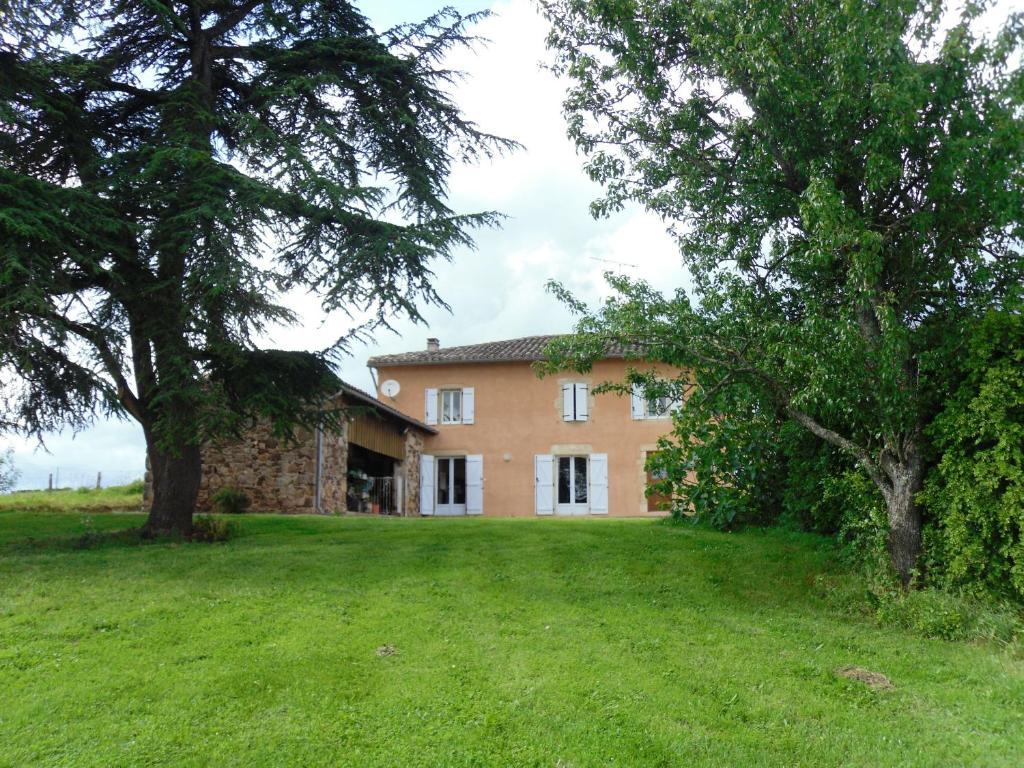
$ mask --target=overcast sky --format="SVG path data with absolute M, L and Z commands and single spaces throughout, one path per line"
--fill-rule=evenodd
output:
M 563 282 L 581 298 L 594 302 L 606 294 L 601 273 L 610 268 L 643 278 L 664 289 L 673 289 L 685 279 L 676 247 L 657 218 L 636 208 L 597 222 L 589 216 L 588 206 L 600 189 L 583 175 L 582 160 L 566 137 L 560 106 L 566 87 L 540 65 L 551 59 L 543 44 L 548 27 L 530 0 L 499 0 L 489 6 L 495 15 L 479 24 L 475 32 L 491 41 L 487 45 L 453 54 L 451 64 L 469 75 L 455 96 L 463 111 L 484 130 L 518 140 L 526 148 L 484 166 L 459 168 L 451 178 L 451 206 L 461 213 L 496 209 L 509 217 L 501 230 L 479 232 L 476 251 L 459 251 L 452 262 L 435 264 L 437 290 L 451 307 L 451 313 L 433 307 L 425 312 L 427 326 L 397 320 L 397 334 L 381 333 L 368 345 L 356 345 L 341 366 L 340 376 L 358 387 L 373 389 L 365 361 L 371 355 L 424 348 L 427 336 L 437 336 L 444 347 L 569 330 L 571 317 L 543 288 L 551 277 Z M 61 486 L 91 484 L 101 470 L 106 482 L 123 482 L 143 473 L 145 452 L 141 429 L 132 421 L 101 421 L 86 432 L 53 434 L 46 439 L 48 454 L 33 442 L 0 437 L 0 444 L 15 447 L 15 465 L 22 471 L 21 487 L 45 487 L 50 472 L 59 472 Z M 314 301 L 295 296 L 292 303 L 304 317 L 301 326 L 271 333 L 265 346 L 290 349 L 317 349 L 331 343 L 349 327 L 344 315 L 323 320 Z M 359 4 L 378 29 L 423 18 L 432 8 L 424 1 L 367 0 Z M 446 2 L 465 13 L 488 8 L 487 0 Z

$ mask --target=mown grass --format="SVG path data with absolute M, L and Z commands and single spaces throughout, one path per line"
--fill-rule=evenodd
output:
M 836 612 L 813 586 L 832 552 L 822 539 L 776 531 L 725 534 L 638 520 L 415 520 L 255 516 L 242 518 L 240 536 L 226 544 L 125 544 L 112 539 L 80 551 L 39 541 L 72 541 L 86 531 L 135 525 L 142 517 L 5 513 L 0 513 L 0 759 L 3 765 L 344 766 L 856 766 L 1019 765 L 1024 749 L 1024 662 L 1012 649 L 925 639 Z M 834 673 L 849 664 L 888 675 L 894 688 L 878 691 Z
M 30 491 L 23 491 L 0 495 L 0 511 L 70 512 L 68 511 L 88 512 L 140 511 L 142 502 L 142 483 L 139 481 L 128 485 L 97 489 L 89 488 Z

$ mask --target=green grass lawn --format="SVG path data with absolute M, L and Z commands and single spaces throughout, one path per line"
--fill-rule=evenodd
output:
M 63 489 L 52 491 L 24 491 L 0 495 L 0 512 L 9 511 L 62 512 L 77 511 L 107 512 L 114 511 L 137 511 L 141 510 L 142 496 L 141 482 L 129 485 L 98 489 L 85 488 L 75 489 Z
M 242 518 L 240 536 L 226 544 L 106 544 L 78 550 L 67 543 L 88 527 L 108 530 L 139 524 L 134 515 L 32 514 L 0 511 L 0 764 L 14 766 L 856 766 L 1020 766 L 1024 755 L 1024 659 L 1004 647 L 926 640 L 837 612 L 813 585 L 830 556 L 824 540 L 775 531 L 723 534 L 638 520 L 417 520 L 254 516 Z M 852 664 L 888 675 L 894 688 L 878 691 L 834 675 L 835 668 Z

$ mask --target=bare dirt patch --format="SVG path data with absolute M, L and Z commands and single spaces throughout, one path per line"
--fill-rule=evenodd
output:
M 890 680 L 883 674 L 865 669 L 861 667 L 851 665 L 838 668 L 834 671 L 837 676 L 857 681 L 865 684 L 874 690 L 888 690 L 894 687 Z

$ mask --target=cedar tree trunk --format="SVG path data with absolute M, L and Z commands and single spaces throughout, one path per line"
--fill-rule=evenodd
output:
M 202 470 L 199 446 L 186 446 L 173 453 L 159 449 L 152 440 L 148 440 L 147 448 L 151 467 L 153 496 L 151 509 L 144 527 L 145 534 L 151 536 L 170 533 L 186 537 L 191 534 L 193 513 L 197 499 Z

